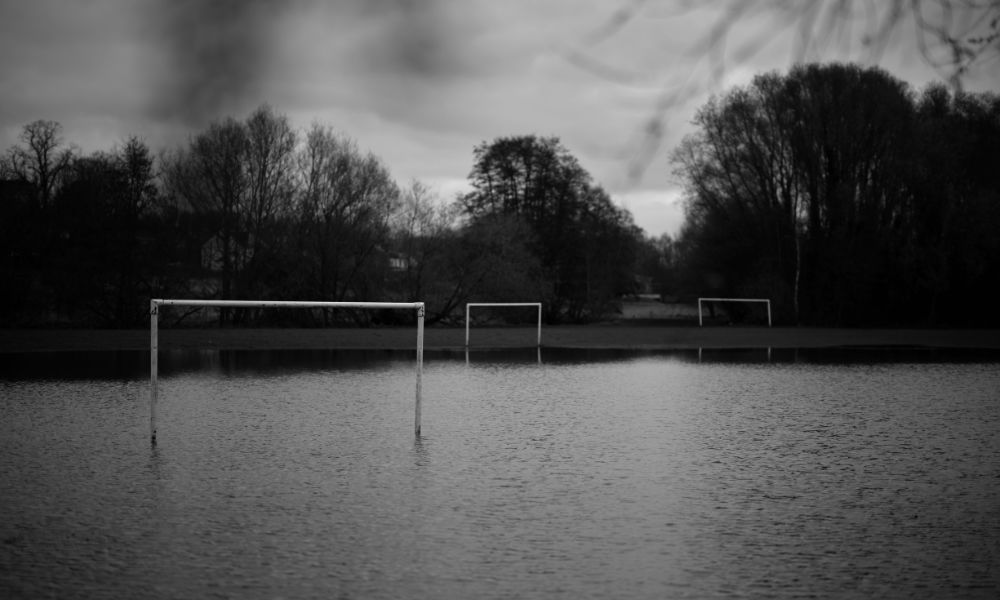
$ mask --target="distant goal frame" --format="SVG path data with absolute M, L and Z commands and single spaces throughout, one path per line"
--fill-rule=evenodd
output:
M 415 405 L 414 432 L 418 438 L 421 433 L 421 416 L 425 306 L 425 302 L 360 302 L 227 300 L 173 299 L 150 299 L 150 438 L 153 445 L 157 440 L 158 386 L 158 326 L 160 306 L 173 306 L 235 308 L 336 308 L 385 309 L 407 309 L 417 311 Z
M 538 314 L 537 321 L 537 326 L 536 347 L 541 347 L 542 309 L 542 302 L 473 302 L 466 304 L 465 325 L 465 346 L 468 350 L 470 346 L 470 320 L 471 308 L 476 307 L 537 307 Z
M 703 319 L 702 302 L 738 302 L 765 303 L 767 311 L 768 327 L 772 327 L 772 318 L 771 303 L 770 299 L 762 298 L 729 298 L 707 297 L 698 297 L 698 312 L 699 326 L 703 326 Z

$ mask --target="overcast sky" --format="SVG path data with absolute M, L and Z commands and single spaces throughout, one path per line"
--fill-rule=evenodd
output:
M 671 174 L 669 155 L 710 93 L 747 83 L 756 72 L 787 68 L 797 59 L 873 61 L 872 47 L 862 44 L 867 22 L 862 15 L 825 21 L 821 11 L 809 36 L 801 35 L 803 21 L 771 10 L 769 1 L 698 2 L 677 0 L 309 0 L 0 0 L 0 151 L 14 145 L 23 125 L 39 118 L 61 122 L 65 139 L 85 152 L 110 149 L 130 134 L 143 138 L 155 150 L 180 143 L 212 121 L 229 116 L 242 118 L 265 102 L 303 128 L 315 121 L 335 128 L 381 157 L 402 185 L 415 178 L 433 186 L 446 201 L 465 186 L 475 144 L 501 136 L 531 134 L 556 136 L 616 201 L 633 212 L 637 223 L 651 235 L 676 234 L 682 220 L 680 192 Z M 941 75 L 924 62 L 905 22 L 876 59 L 887 71 L 919 88 Z M 966 77 L 966 89 L 980 91 L 998 88 L 996 60 Z M 712 50 L 703 44 L 723 22 L 731 25 L 723 45 Z M 648 132 L 660 132 L 652 145 Z M 858 2 L 869 8 L 882 2 Z

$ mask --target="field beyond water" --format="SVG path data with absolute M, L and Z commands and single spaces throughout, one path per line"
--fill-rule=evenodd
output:
M 853 329 L 774 327 L 697 326 L 626 323 L 571 326 L 542 326 L 541 346 L 551 348 L 639 349 L 661 350 L 708 348 L 765 348 L 908 347 L 987 349 L 1000 349 L 1000 329 Z M 350 328 L 304 329 L 295 328 L 245 329 L 193 328 L 159 330 L 159 347 L 178 349 L 268 350 L 319 349 L 413 349 L 416 341 L 416 327 L 397 328 Z M 0 330 L 0 353 L 144 350 L 150 347 L 150 332 L 146 330 L 9 330 Z M 470 348 L 479 349 L 534 347 L 538 331 L 533 327 L 504 327 L 500 328 L 473 328 L 470 335 Z M 465 347 L 465 329 L 428 327 L 425 331 L 425 349 L 460 349 Z

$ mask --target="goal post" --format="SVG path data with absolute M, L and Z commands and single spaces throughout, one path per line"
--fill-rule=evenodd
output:
M 424 302 L 344 302 L 322 301 L 276 301 L 165 299 L 151 299 L 150 304 L 150 427 L 151 443 L 156 444 L 157 428 L 158 373 L 158 323 L 160 306 L 169 306 L 240 308 L 349 308 L 372 309 L 407 309 L 416 311 L 417 319 L 416 350 L 415 416 L 414 427 L 415 435 L 419 437 L 421 433 L 421 412 L 425 306 Z
M 466 309 L 465 322 L 466 326 L 465 337 L 465 345 L 468 349 L 470 342 L 470 316 L 471 308 L 476 307 L 537 307 L 537 328 L 536 347 L 541 347 L 542 302 L 523 302 L 503 303 L 499 302 L 495 303 L 478 302 L 476 303 L 466 303 Z
M 702 306 L 703 302 L 738 302 L 761 303 L 766 304 L 768 326 L 772 327 L 772 321 L 771 304 L 769 299 L 745 298 L 726 298 L 698 297 L 698 312 L 699 326 L 703 326 L 703 313 Z

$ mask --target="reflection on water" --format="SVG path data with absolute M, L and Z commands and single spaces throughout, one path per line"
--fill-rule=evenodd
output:
M 1000 363 L 1000 351 L 989 349 L 972 349 L 905 347 L 777 348 L 705 348 L 674 350 L 603 349 L 599 348 L 538 348 L 532 347 L 489 350 L 425 350 L 424 357 L 426 363 L 460 361 L 469 364 L 523 364 L 531 362 L 555 365 L 616 362 L 645 358 L 657 358 L 680 362 L 723 364 L 772 363 L 813 364 L 930 363 Z M 160 349 L 158 370 L 161 375 L 188 373 L 234 375 L 273 372 L 307 372 L 330 369 L 340 370 L 393 368 L 416 360 L 414 351 L 386 350 L 222 350 Z M 70 352 L 0 354 L 0 380 L 107 379 L 131 380 L 149 377 L 149 351 Z
M 161 357 L 159 445 L 148 442 L 148 357 L 91 359 L 89 376 L 46 356 L 44 368 L 0 379 L 0 597 L 495 598 L 913 597 L 996 598 L 1000 579 L 1000 375 L 997 361 L 912 360 L 846 360 L 763 351 L 682 353 L 562 352 L 515 351 L 429 354 L 426 358 L 422 438 L 412 437 L 413 353 L 304 352 L 168 353 Z

